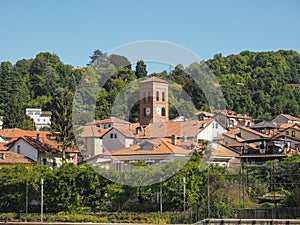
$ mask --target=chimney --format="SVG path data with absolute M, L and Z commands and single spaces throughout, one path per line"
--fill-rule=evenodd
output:
M 174 145 L 177 145 L 177 139 L 176 135 L 172 135 L 171 137 L 173 146 Z
M 187 141 L 187 137 L 185 133 L 183 133 L 182 140 L 182 142 L 186 142 Z

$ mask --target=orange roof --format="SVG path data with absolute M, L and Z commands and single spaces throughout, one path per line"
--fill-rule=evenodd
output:
M 60 145 L 56 142 L 52 140 L 50 140 L 46 137 L 39 137 L 39 139 L 34 138 L 26 136 L 25 137 L 21 137 L 13 140 L 8 143 L 9 146 L 12 144 L 16 142 L 20 139 L 22 139 L 39 151 L 44 152 L 62 152 L 62 149 Z M 67 152 L 77 152 L 79 151 L 69 148 L 68 148 L 64 151 Z M 11 147 L 7 147 L 9 148 Z
M 34 163 L 31 160 L 19 154 L 13 152 L 7 151 L 0 151 L 0 165 L 7 164 L 16 164 L 18 163 L 27 164 Z
M 145 130 L 146 134 L 145 136 L 143 131 L 139 132 L 138 138 L 143 138 L 164 137 L 172 137 L 170 136 L 175 135 L 178 137 L 186 136 L 189 137 L 194 137 L 198 134 L 207 126 L 214 120 L 211 119 L 208 119 L 200 121 L 196 120 L 180 121 L 169 121 L 162 123 L 152 123 L 145 127 Z
M 146 141 L 138 145 L 134 145 L 130 147 L 117 150 L 115 150 L 104 153 L 104 155 L 111 156 L 125 156 L 132 155 L 165 155 L 182 154 L 187 155 L 191 153 L 192 152 L 183 148 L 172 144 L 171 140 L 163 138 L 164 139 L 157 139 Z M 154 146 L 156 146 L 152 149 L 148 150 L 143 150 L 141 146 L 146 143 L 147 142 L 148 142 Z
M 98 125 L 103 124 L 110 124 L 115 123 L 128 124 L 129 122 L 125 120 L 114 117 L 111 117 L 106 119 L 100 120 L 96 120 L 93 122 L 86 124 L 89 125 L 94 124 Z
M 222 135 L 224 135 L 234 139 L 236 138 L 236 135 L 240 133 L 240 129 L 238 128 L 234 128 L 236 129 L 231 129 L 227 132 Z
M 80 137 L 101 137 L 110 129 L 105 129 L 97 127 L 98 126 L 91 124 L 93 125 L 87 125 L 79 127 L 79 129 L 78 129 L 80 133 L 79 134 Z
M 40 136 L 41 137 L 45 137 L 52 134 L 50 133 L 52 132 L 40 131 L 30 131 L 24 130 L 17 128 L 9 128 L 11 129 L 6 129 L 0 130 L 0 135 L 3 137 L 11 139 L 12 138 L 18 138 L 23 136 L 36 137 L 38 133 Z
M 247 119 L 253 120 L 252 119 L 252 118 L 246 115 L 236 113 L 235 111 L 229 110 L 216 110 L 216 113 L 219 113 L 229 118 Z
M 158 78 L 154 76 L 150 76 L 152 77 L 148 77 L 144 80 L 139 83 L 153 82 L 168 83 L 170 83 L 168 81 Z
M 280 128 L 285 129 L 292 127 L 298 124 L 296 123 L 285 123 L 281 124 L 277 124 Z
M 8 149 L 7 148 L 6 143 L 0 143 L 0 151 L 4 151 Z

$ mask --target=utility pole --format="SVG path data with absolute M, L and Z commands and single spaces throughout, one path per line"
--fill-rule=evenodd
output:
M 41 223 L 43 223 L 43 190 L 44 180 L 45 179 L 41 178 Z
M 210 219 L 210 213 L 211 215 L 210 210 L 210 165 L 208 165 L 208 179 L 207 194 L 207 205 L 208 215 L 208 219 Z
M 183 177 L 183 182 L 184 186 L 183 193 L 184 191 L 183 196 L 184 194 L 183 198 L 184 197 L 183 201 L 184 199 L 184 213 L 186 213 L 186 179 L 187 178 Z
M 162 206 L 162 176 L 160 179 L 160 214 L 162 214 L 162 209 L 163 211 Z
M 27 215 L 28 213 L 28 180 L 26 183 L 26 210 L 25 211 Z

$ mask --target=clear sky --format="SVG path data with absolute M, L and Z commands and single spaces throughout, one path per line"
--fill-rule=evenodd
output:
M 57 54 L 65 64 L 85 66 L 89 61 L 89 57 L 96 48 L 105 52 L 125 43 L 146 40 L 160 40 L 172 42 L 183 46 L 193 51 L 199 56 L 204 59 L 212 58 L 214 54 L 219 53 L 223 55 L 236 54 L 244 50 L 257 51 L 275 51 L 279 49 L 291 49 L 300 52 L 300 1 L 296 0 L 215 0 L 204 1 L 196 0 L 183 0 L 179 1 L 163 0 L 80 0 L 0 0 L 0 61 L 10 61 L 14 63 L 18 60 L 25 58 L 34 58 L 37 53 L 47 51 Z

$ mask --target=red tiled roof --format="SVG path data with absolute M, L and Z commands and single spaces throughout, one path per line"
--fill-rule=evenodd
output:
M 10 146 L 14 143 L 18 141 L 20 139 L 22 139 L 39 151 L 42 152 L 62 152 L 62 147 L 56 142 L 45 137 L 39 137 L 39 139 L 34 138 L 26 136 L 25 137 L 21 137 L 17 139 L 15 139 L 11 141 L 6 145 Z M 68 147 L 65 151 L 65 152 L 74 153 L 79 151 L 69 148 Z M 10 148 L 9 146 L 8 148 Z
M 94 124 L 98 125 L 103 124 L 110 124 L 115 123 L 126 124 L 130 123 L 128 121 L 114 117 L 111 117 L 106 119 L 100 120 L 96 120 L 93 122 L 86 124 L 89 125 Z
M 196 120 L 180 121 L 169 121 L 162 123 L 152 123 L 145 127 L 145 130 L 146 134 L 145 136 L 143 131 L 139 132 L 138 138 L 144 138 L 165 137 L 172 137 L 170 136 L 175 135 L 178 137 L 186 136 L 187 137 L 194 137 L 198 134 L 207 126 L 214 120 L 211 119 L 208 119 L 200 121 Z
M 0 130 L 0 135 L 3 137 L 11 139 L 12 138 L 17 138 L 25 136 L 34 137 L 36 137 L 38 133 L 40 136 L 41 137 L 45 137 L 51 135 L 51 132 L 41 131 L 30 131 L 24 130 L 17 128 L 9 128 L 11 129 L 6 129 Z
M 117 150 L 115 150 L 104 153 L 104 155 L 110 156 L 114 156 L 143 155 L 165 155 L 182 154 L 187 155 L 191 153 L 192 152 L 183 148 L 172 144 L 171 140 L 163 138 L 163 139 L 158 140 L 158 139 L 152 141 L 154 145 L 154 149 L 146 150 L 141 149 L 141 145 L 143 145 L 143 143 L 139 145 L 135 145 L 130 147 Z
M 79 127 L 79 129 L 78 129 L 80 133 L 79 132 L 79 136 L 84 138 L 85 137 L 100 137 L 100 138 L 107 132 L 108 132 L 109 129 L 100 128 L 95 125 L 91 124 L 92 125 L 87 125 Z
M 219 113 L 229 118 L 247 119 L 252 120 L 252 118 L 246 115 L 236 113 L 235 111 L 229 110 L 216 110 L 216 113 Z
M 19 154 L 13 152 L 7 151 L 0 151 L 0 165 L 7 164 L 16 164 L 18 163 L 27 164 L 34 163 L 31 160 Z
M 0 151 L 4 151 L 8 149 L 7 148 L 6 143 L 0 143 Z

